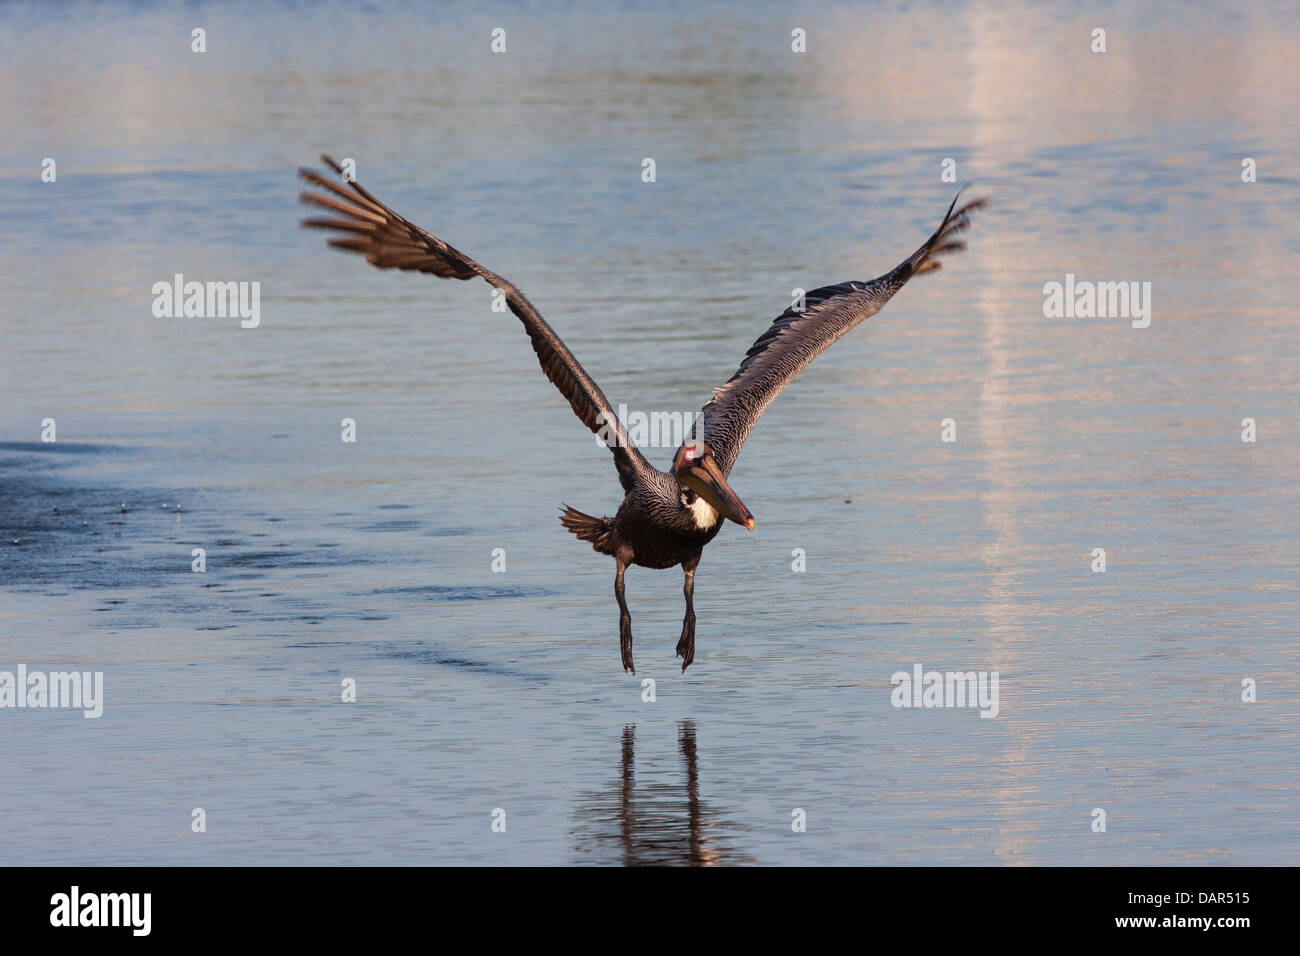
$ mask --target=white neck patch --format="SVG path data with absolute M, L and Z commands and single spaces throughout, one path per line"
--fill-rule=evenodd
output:
M 717 510 L 701 497 L 697 495 L 690 508 L 695 526 L 701 530 L 708 530 L 712 528 L 718 523 L 719 517 Z

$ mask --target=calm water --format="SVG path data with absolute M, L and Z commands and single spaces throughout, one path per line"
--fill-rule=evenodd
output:
M 706 3 L 659 13 L 428 4 L 391 9 L 333 2 L 281 10 L 140 5 L 6 6 L 0 13 L 1 127 L 0 668 L 103 670 L 107 700 L 99 721 L 65 710 L 0 709 L 0 863 L 1296 863 L 1300 851 L 1297 524 L 1300 200 L 1299 13 L 1279 3 L 1067 13 L 1044 5 L 827 5 L 799 11 Z M 728 527 L 706 551 L 697 579 L 698 661 L 684 676 L 673 659 L 682 610 L 680 572 L 629 573 L 638 676 L 620 670 L 611 565 L 556 522 L 560 502 L 611 515 L 621 497 L 611 462 L 542 376 L 514 317 L 492 312 L 487 286 L 376 272 L 299 229 L 294 170 L 324 150 L 354 159 L 368 189 L 525 288 L 613 400 L 644 411 L 698 408 L 796 288 L 879 275 L 920 244 L 955 191 L 939 174 L 944 157 L 995 201 L 959 255 L 817 361 L 763 418 L 732 477 L 758 528 Z M 1000 673 L 1000 715 L 891 707 L 891 674 L 914 666 Z M 191 279 L 261 282 L 261 324 L 152 316 L 152 284 L 180 273 Z M 1065 277 L 1152 283 L 1151 327 L 1116 318 L 1044 318 L 1042 285 Z M 507 53 L 489 53 L 492 28 L 507 29 Z M 1108 53 L 1088 49 L 1095 26 L 1108 29 Z M 790 52 L 793 28 L 807 30 L 808 53 Z M 339 440 L 343 417 L 357 420 L 357 443 Z M 207 53 L 190 52 L 192 28 L 206 29 Z M 57 443 L 40 442 L 42 419 L 56 419 Z M 1256 419 L 1258 442 L 1241 442 L 1242 418 Z M 189 570 L 194 547 L 207 549 L 207 572 Z M 193 808 L 207 811 L 207 833 L 190 832 Z M 356 680 L 357 703 L 339 702 L 343 679 Z M 1256 160 L 1258 182 L 1241 182 L 1242 158 Z

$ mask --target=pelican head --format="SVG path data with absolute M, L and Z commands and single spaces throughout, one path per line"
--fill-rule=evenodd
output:
M 684 490 L 692 492 L 722 515 L 752 531 L 755 523 L 752 515 L 728 484 L 708 445 L 699 439 L 685 442 L 678 450 L 673 461 L 673 475 Z

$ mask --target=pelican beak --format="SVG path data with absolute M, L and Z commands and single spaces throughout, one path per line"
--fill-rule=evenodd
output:
M 680 479 L 724 516 L 752 531 L 755 523 L 752 515 L 728 484 L 712 455 L 708 453 L 682 471 Z

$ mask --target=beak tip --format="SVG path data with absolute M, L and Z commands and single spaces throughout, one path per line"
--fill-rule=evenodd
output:
M 751 532 L 753 531 L 755 524 L 755 520 L 751 517 L 746 520 L 745 524 L 748 530 Z

